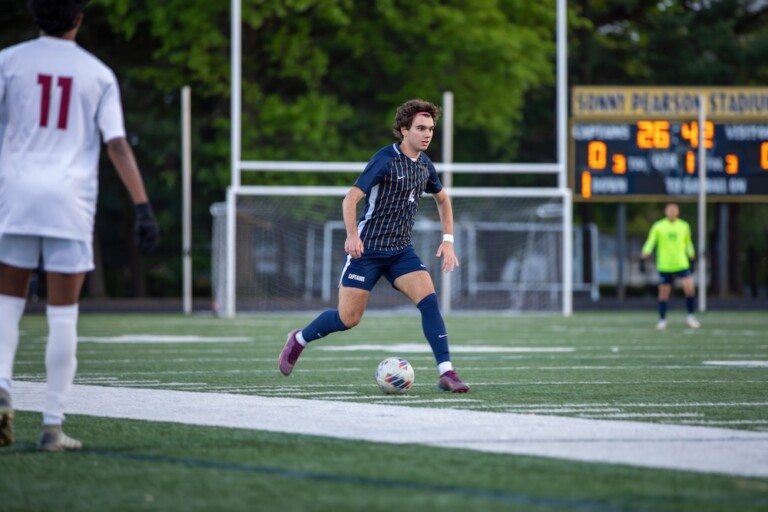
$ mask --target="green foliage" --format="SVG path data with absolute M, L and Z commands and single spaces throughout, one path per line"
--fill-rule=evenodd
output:
M 364 161 L 378 148 L 392 141 L 390 127 L 396 106 L 417 96 L 439 103 L 445 90 L 455 95 L 455 161 L 555 161 L 554 99 L 555 3 L 518 0 L 424 0 L 416 3 L 403 0 L 242 0 L 242 154 L 245 159 Z M 111 294 L 158 293 L 149 282 L 180 282 L 180 235 L 181 231 L 179 89 L 188 84 L 193 92 L 193 214 L 196 240 L 210 240 L 210 204 L 223 199 L 230 180 L 230 3 L 199 0 L 93 0 L 77 40 L 114 69 L 120 81 L 128 131 L 161 222 L 163 242 L 159 252 L 140 263 L 130 241 L 130 202 L 104 159 L 98 239 L 103 239 Z M 764 84 L 768 78 L 767 6 L 748 0 L 646 2 L 642 0 L 570 0 L 568 17 L 571 84 Z M 0 14 L 0 44 L 4 47 L 37 35 L 22 2 L 11 2 Z M 244 183 L 349 185 L 350 174 L 249 173 Z M 495 176 L 462 176 L 456 184 L 520 185 L 519 178 Z M 195 243 L 195 267 L 202 282 L 207 278 L 209 247 Z M 429 152 L 439 162 L 442 147 L 438 135 Z M 162 293 L 179 294 L 179 284 L 165 287 Z M 533 177 L 525 182 L 542 186 L 543 177 Z
M 762 85 L 768 72 L 768 66 L 764 57 L 768 43 L 768 5 L 752 0 L 724 0 L 709 2 L 685 0 L 669 0 L 662 2 L 648 2 L 640 0 L 606 0 L 594 1 L 583 0 L 572 2 L 578 15 L 588 18 L 590 22 L 582 25 L 572 47 L 571 60 L 582 65 L 570 67 L 573 83 L 581 84 L 710 85 Z
M 389 127 L 394 107 L 409 97 L 423 97 L 439 102 L 443 91 L 452 89 L 456 96 L 456 123 L 463 131 L 484 134 L 485 147 L 457 145 L 457 158 L 493 160 L 514 158 L 514 139 L 526 90 L 553 82 L 553 5 L 517 1 L 497 2 L 422 2 L 414 6 L 405 2 L 305 1 L 283 2 L 243 2 L 243 16 L 243 153 L 245 158 L 274 159 L 364 160 L 379 146 L 390 141 Z M 129 69 L 129 75 L 165 92 L 192 83 L 197 99 L 209 98 L 219 104 L 219 115 L 226 116 L 229 83 L 228 8 L 224 3 L 188 2 L 147 3 L 139 9 L 124 0 L 100 0 L 111 26 L 131 44 L 146 42 L 149 59 Z M 407 11 L 408 23 L 402 21 Z
M 453 90 L 456 98 L 456 159 L 495 161 L 515 158 L 515 140 L 525 91 L 553 81 L 553 6 L 519 1 L 425 2 L 414 6 L 403 1 L 355 2 L 348 0 L 245 1 L 242 6 L 242 153 L 244 159 L 293 160 L 364 161 L 381 146 L 392 141 L 390 127 L 395 107 L 409 97 L 423 97 L 439 103 L 444 90 Z M 99 0 L 91 10 L 103 18 L 116 36 L 114 46 L 131 48 L 125 59 L 116 59 L 126 105 L 140 105 L 128 119 L 129 126 L 152 144 L 136 147 L 138 157 L 151 171 L 148 178 L 151 197 L 173 211 L 164 228 L 165 243 L 178 247 L 180 227 L 178 208 L 178 129 L 174 131 L 177 90 L 187 84 L 192 86 L 194 107 L 195 223 L 208 225 L 210 203 L 222 199 L 229 180 L 229 30 L 229 6 L 223 2 L 129 2 L 125 0 Z M 349 185 L 350 174 L 264 173 L 250 173 L 242 179 L 247 184 L 292 184 Z M 164 279 L 167 272 L 179 275 L 180 266 L 157 263 L 154 280 Z M 151 100 L 167 106 L 164 119 L 152 115 Z M 207 269 L 205 253 L 195 260 Z M 438 156 L 440 148 L 437 140 L 431 153 Z M 147 136 L 163 126 L 168 131 Z

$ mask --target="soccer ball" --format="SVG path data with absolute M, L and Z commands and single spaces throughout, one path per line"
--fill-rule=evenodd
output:
M 407 392 L 413 384 L 415 377 L 413 368 L 407 360 L 397 357 L 390 357 L 381 361 L 376 369 L 375 378 L 376 382 L 383 393 L 388 394 L 403 394 Z

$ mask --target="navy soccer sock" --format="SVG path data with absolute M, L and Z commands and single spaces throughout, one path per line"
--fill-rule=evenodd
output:
M 307 343 L 323 337 L 335 332 L 344 331 L 349 329 L 341 320 L 338 310 L 327 310 L 321 314 L 306 327 L 302 331 L 302 336 Z
M 448 345 L 448 338 L 446 328 L 443 319 L 439 310 L 437 295 L 434 292 L 420 301 L 417 306 L 421 313 L 423 332 L 431 347 L 436 360 L 438 364 L 445 362 L 450 361 L 450 355 Z
M 693 315 L 695 310 L 695 297 L 691 296 L 692 297 L 686 297 L 685 301 L 688 314 Z
M 658 306 L 659 318 L 663 320 L 665 319 L 667 310 L 667 301 L 658 301 Z

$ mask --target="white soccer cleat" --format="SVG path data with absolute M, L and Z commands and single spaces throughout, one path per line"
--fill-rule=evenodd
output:
M 661 321 L 660 319 L 656 325 L 656 329 L 658 330 L 662 330 L 666 329 L 667 325 L 667 321 L 663 319 Z
M 687 324 L 690 328 L 695 329 L 699 328 L 701 324 L 700 323 L 693 315 L 688 315 L 687 319 L 686 320 Z
M 62 430 L 61 425 L 44 426 L 41 428 L 41 436 L 38 445 L 39 451 L 57 452 L 78 450 L 82 449 L 82 443 L 78 440 L 67 436 Z

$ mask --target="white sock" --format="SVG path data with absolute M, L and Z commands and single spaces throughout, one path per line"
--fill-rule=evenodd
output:
M 19 323 L 25 309 L 26 299 L 5 295 L 0 295 L 0 387 L 10 392 L 15 357 L 19 341 Z
M 453 370 L 453 367 L 451 362 L 450 361 L 446 361 L 438 364 L 438 375 L 441 375 L 448 371 Z
M 78 304 L 64 306 L 47 306 L 46 312 L 49 328 L 49 333 L 45 359 L 47 374 L 47 390 L 46 405 L 43 413 L 44 425 L 50 425 L 61 424 L 64 418 L 64 405 L 73 383 L 77 365 L 76 353 L 77 343 L 77 323 L 79 310 Z
M 306 347 L 307 343 L 304 339 L 303 336 L 301 329 L 296 335 L 296 339 L 299 344 L 305 347 Z
M 62 425 L 63 421 L 63 417 L 55 416 L 50 415 L 44 412 L 43 417 L 43 426 L 58 426 Z

